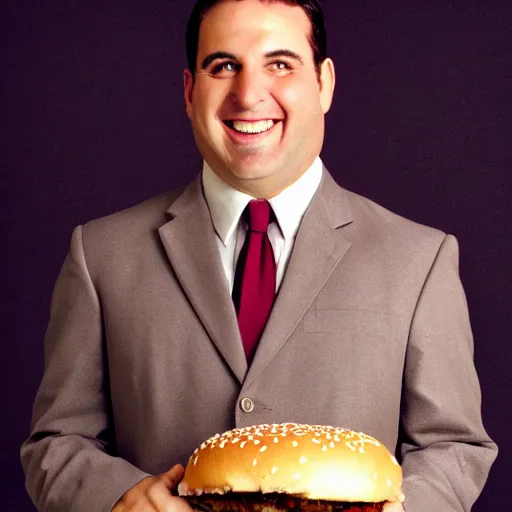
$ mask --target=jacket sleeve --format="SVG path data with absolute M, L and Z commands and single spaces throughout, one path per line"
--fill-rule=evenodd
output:
M 115 442 L 108 388 L 107 354 L 103 337 L 101 304 L 88 270 L 82 243 L 82 227 L 77 227 L 73 234 L 70 252 L 65 261 L 55 286 L 51 307 L 50 321 L 45 339 L 45 370 L 34 404 L 30 436 L 21 447 L 21 458 L 26 477 L 26 487 L 31 498 L 39 511 L 56 512 L 84 512 L 109 511 L 123 493 L 147 475 L 127 461 L 115 456 Z
M 442 243 L 420 294 L 412 321 L 405 365 L 401 420 L 401 459 L 404 475 L 405 508 L 407 512 L 429 512 L 433 511 L 454 512 L 469 511 L 481 492 L 498 449 L 483 429 L 481 415 L 481 393 L 473 359 L 473 342 L 466 301 L 458 273 L 458 246 L 455 238 L 448 234 Z

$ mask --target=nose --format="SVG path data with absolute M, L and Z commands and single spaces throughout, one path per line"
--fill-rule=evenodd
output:
M 268 87 L 269 83 L 268 78 L 263 72 L 254 70 L 242 69 L 234 79 L 231 94 L 232 100 L 237 108 L 241 110 L 250 110 L 255 108 L 259 103 L 263 102 L 268 91 Z

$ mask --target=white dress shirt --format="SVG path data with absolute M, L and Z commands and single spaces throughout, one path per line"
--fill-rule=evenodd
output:
M 232 292 L 237 261 L 246 237 L 247 225 L 241 216 L 249 201 L 255 198 L 233 188 L 216 175 L 206 162 L 204 162 L 202 176 L 203 189 L 216 233 L 221 258 L 230 292 Z M 268 234 L 274 253 L 277 273 L 276 278 L 276 292 L 280 287 L 299 227 L 303 216 L 309 204 L 321 181 L 323 164 L 318 156 L 309 169 L 295 182 L 276 196 L 268 200 L 279 224 L 274 222 L 269 225 Z

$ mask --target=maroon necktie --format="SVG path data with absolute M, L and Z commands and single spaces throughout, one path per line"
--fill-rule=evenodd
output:
M 275 297 L 276 279 L 276 267 L 273 250 L 267 232 L 272 210 L 267 200 L 251 200 L 243 214 L 246 218 L 248 223 L 248 229 L 245 242 L 238 260 L 235 276 L 233 292 L 233 298 L 237 312 L 238 321 L 245 352 L 248 362 L 250 363 L 271 311 Z

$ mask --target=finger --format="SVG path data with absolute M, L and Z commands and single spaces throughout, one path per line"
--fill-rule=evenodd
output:
M 171 469 L 164 473 L 159 476 L 159 478 L 169 490 L 175 489 L 183 477 L 185 470 L 181 464 L 175 464 Z
M 177 497 L 172 497 L 172 506 L 169 510 L 169 512 L 192 512 L 193 510 L 189 504 L 185 499 Z
M 168 488 L 160 481 L 152 486 L 148 489 L 147 496 L 156 511 L 161 512 L 178 512 L 183 509 L 177 507 L 180 505 L 175 503 L 175 500 L 179 500 L 171 495 Z
M 404 512 L 403 506 L 399 503 L 395 503 L 386 503 L 383 509 L 383 512 Z

